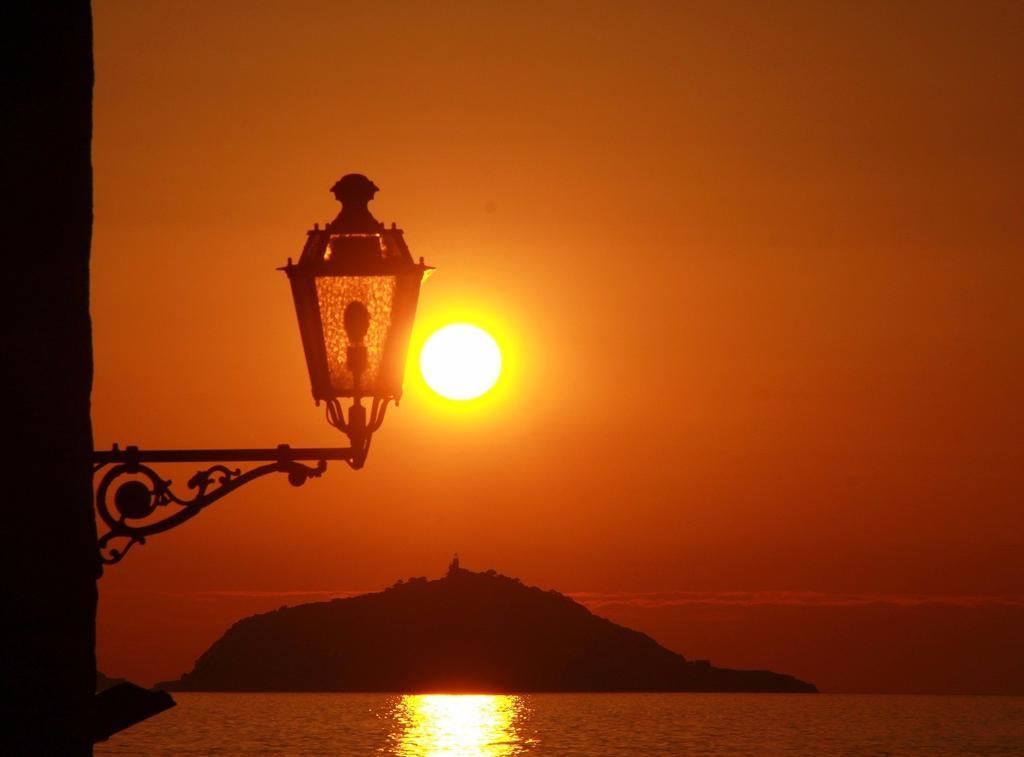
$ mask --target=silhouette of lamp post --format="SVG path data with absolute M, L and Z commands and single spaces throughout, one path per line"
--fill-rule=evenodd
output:
M 325 405 L 328 422 L 348 436 L 348 448 L 293 448 L 287 445 L 264 449 L 141 450 L 133 446 L 93 452 L 93 475 L 100 478 L 96 488 L 96 509 L 108 530 L 97 540 L 101 564 L 118 563 L 135 543 L 144 544 L 147 537 L 175 527 L 242 486 L 269 473 L 284 473 L 295 487 L 323 474 L 329 460 L 343 460 L 356 470 L 364 466 L 372 437 L 381 426 L 388 404 L 400 401 L 407 352 L 421 283 L 433 268 L 413 261 L 400 228 L 386 228 L 372 216 L 367 206 L 378 188 L 365 176 L 349 173 L 331 189 L 343 206 L 338 216 L 322 230 L 316 225 L 309 231 L 300 258 L 282 267 L 290 282 L 314 400 Z M 179 497 L 171 488 L 172 481 L 163 478 L 146 463 L 216 463 L 195 473 L 186 483 L 191 495 Z M 227 463 L 264 462 L 244 472 Z M 342 402 L 352 400 L 346 415 Z

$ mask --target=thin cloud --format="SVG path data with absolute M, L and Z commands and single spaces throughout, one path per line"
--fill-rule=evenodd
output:
M 316 589 L 310 590 L 303 589 L 291 590 L 226 589 L 220 589 L 185 591 L 158 591 L 117 589 L 108 591 L 112 594 L 143 594 L 187 599 L 228 598 L 270 599 L 277 598 L 318 598 L 322 599 L 345 598 L 370 593 L 364 590 L 320 590 Z
M 656 608 L 691 605 L 845 607 L 875 605 L 906 607 L 933 605 L 972 608 L 990 606 L 1005 606 L 1024 607 L 1024 595 L 982 595 L 835 593 L 808 591 L 777 590 L 773 591 L 729 591 L 709 592 L 687 591 L 635 592 L 566 592 L 567 596 L 592 609 L 615 605 L 648 608 Z M 313 601 L 352 597 L 381 590 L 327 589 L 265 590 L 255 589 L 218 589 L 187 591 L 156 591 L 120 589 L 110 590 L 110 594 L 144 594 L 185 599 L 287 599 Z
M 654 608 L 691 605 L 844 607 L 874 605 L 909 607 L 936 605 L 959 607 L 1005 606 L 1024 606 L 1024 595 L 953 595 L 832 593 L 805 591 L 737 591 L 715 592 L 668 591 L 664 592 L 574 592 L 568 596 L 592 609 L 614 605 Z

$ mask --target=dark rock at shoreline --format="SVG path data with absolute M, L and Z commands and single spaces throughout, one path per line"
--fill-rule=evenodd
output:
M 97 677 L 95 692 L 99 693 L 127 681 L 123 678 L 115 678 L 109 677 L 100 671 L 97 671 L 96 675 Z
M 429 581 L 423 577 L 402 582 L 382 592 L 286 608 L 246 618 L 234 624 L 179 680 L 157 685 L 171 691 L 550 692 L 617 691 L 768 692 L 816 692 L 815 686 L 787 675 L 764 670 L 745 671 L 716 668 L 704 661 L 690 662 L 641 633 L 603 619 L 562 594 L 533 587 L 491 571 L 479 573 L 453 567 L 444 578 Z

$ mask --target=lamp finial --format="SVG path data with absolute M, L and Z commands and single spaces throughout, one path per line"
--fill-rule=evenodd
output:
M 379 189 L 369 178 L 361 174 L 346 174 L 331 187 L 331 191 L 342 206 L 340 213 L 327 227 L 331 233 L 370 233 L 380 230 L 381 224 L 372 215 L 367 206 Z

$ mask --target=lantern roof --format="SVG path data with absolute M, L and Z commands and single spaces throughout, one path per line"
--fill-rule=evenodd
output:
M 297 265 L 290 262 L 281 270 L 302 269 L 314 269 L 316 273 L 323 275 L 383 275 L 406 274 L 418 270 L 424 273 L 431 271 L 433 267 L 425 265 L 421 257 L 418 263 L 414 261 L 404 238 L 403 231 L 392 224 L 391 228 L 384 228 L 382 223 L 371 232 L 333 232 L 330 227 L 322 229 L 317 225 L 307 232 L 307 238 Z
M 331 191 L 342 205 L 339 215 L 322 229 L 316 224 L 307 234 L 307 239 L 297 265 L 292 265 L 291 258 L 283 269 L 291 275 L 301 269 L 312 270 L 321 275 L 383 275 L 408 274 L 417 271 L 424 274 L 433 269 L 425 265 L 422 258 L 415 264 L 401 230 L 393 222 L 388 229 L 371 214 L 367 206 L 379 188 L 363 174 L 346 174 L 331 187 Z

